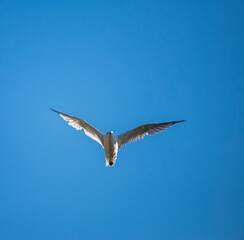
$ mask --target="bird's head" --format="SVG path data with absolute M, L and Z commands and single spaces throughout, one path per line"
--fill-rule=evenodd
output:
M 107 131 L 107 135 L 109 135 L 113 134 L 113 131 L 109 131 L 108 133 Z

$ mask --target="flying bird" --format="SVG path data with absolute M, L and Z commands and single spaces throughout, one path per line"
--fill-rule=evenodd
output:
M 173 125 L 177 123 L 184 122 L 185 120 L 161 123 L 155 123 L 142 125 L 129 131 L 117 136 L 111 130 L 105 135 L 85 121 L 79 118 L 59 112 L 51 108 L 49 109 L 59 114 L 64 120 L 68 122 L 68 124 L 75 128 L 76 130 L 80 130 L 84 129 L 85 134 L 91 138 L 99 143 L 105 150 L 105 154 L 106 166 L 113 166 L 115 163 L 117 158 L 117 154 L 121 147 L 128 143 L 134 142 L 136 140 L 142 139 L 146 135 L 153 135 L 164 130 Z

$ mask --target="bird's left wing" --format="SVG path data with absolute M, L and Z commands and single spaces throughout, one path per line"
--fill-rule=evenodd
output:
M 145 134 L 148 135 L 154 135 L 154 134 L 162 131 L 175 124 L 180 122 L 184 122 L 186 120 L 182 120 L 180 121 L 169 122 L 163 123 L 159 123 L 147 124 L 140 126 L 125 133 L 118 136 L 118 149 L 119 149 L 124 145 L 128 143 L 133 142 L 136 140 L 138 140 L 144 138 Z
M 84 129 L 85 134 L 91 138 L 96 141 L 104 148 L 104 135 L 98 130 L 89 124 L 85 121 L 76 117 L 75 117 L 65 114 L 62 113 L 50 108 L 50 110 L 51 110 L 57 113 L 66 121 L 68 121 L 68 124 L 75 128 L 75 129 L 80 130 Z

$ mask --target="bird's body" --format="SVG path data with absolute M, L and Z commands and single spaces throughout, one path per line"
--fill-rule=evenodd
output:
M 112 166 L 114 165 L 117 158 L 118 146 L 118 141 L 117 136 L 112 133 L 114 132 L 108 132 L 104 137 L 104 148 L 105 152 L 106 166 Z
M 184 122 L 184 120 L 171 122 L 161 123 L 155 123 L 142 125 L 123 134 L 117 136 L 111 131 L 104 135 L 102 133 L 82 119 L 77 118 L 70 115 L 64 114 L 55 110 L 51 109 L 53 111 L 59 114 L 70 125 L 78 130 L 84 129 L 85 134 L 90 137 L 94 140 L 98 142 L 104 149 L 105 153 L 106 166 L 113 166 L 115 163 L 117 158 L 117 154 L 121 147 L 126 144 L 134 141 L 140 139 L 144 138 L 145 135 L 153 135 L 156 133 L 160 132 L 173 125 L 180 122 Z

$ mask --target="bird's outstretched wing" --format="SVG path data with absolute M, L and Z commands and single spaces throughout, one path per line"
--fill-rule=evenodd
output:
M 57 113 L 66 121 L 68 121 L 68 124 L 75 128 L 75 129 L 80 130 L 84 129 L 85 134 L 91 138 L 99 143 L 104 149 L 104 136 L 102 133 L 92 126 L 85 121 L 81 119 L 65 114 L 62 113 L 50 108 L 50 110 L 51 110 Z
M 119 149 L 124 145 L 128 143 L 133 142 L 136 140 L 138 140 L 144 138 L 145 134 L 148 135 L 153 135 L 164 130 L 173 125 L 180 122 L 184 122 L 186 120 L 183 120 L 179 121 L 170 122 L 162 123 L 158 123 L 148 124 L 142 125 L 125 133 L 118 136 L 118 149 Z

